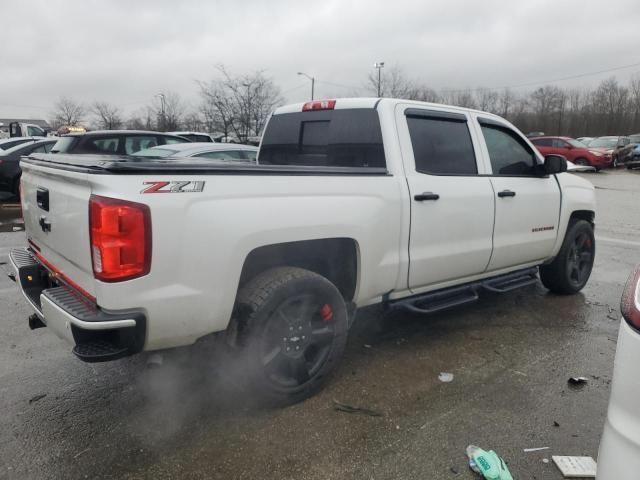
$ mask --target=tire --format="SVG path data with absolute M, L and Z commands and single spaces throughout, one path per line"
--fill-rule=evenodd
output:
M 299 402 L 316 393 L 336 366 L 345 348 L 348 329 L 348 314 L 344 299 L 336 287 L 324 277 L 311 271 L 293 267 L 278 267 L 263 272 L 248 282 L 238 294 L 234 318 L 238 334 L 236 348 L 243 366 L 244 384 L 268 404 L 283 406 Z
M 577 165 L 582 166 L 590 166 L 590 164 L 586 159 L 582 158 L 578 158 L 573 162 Z
M 586 285 L 591 273 L 595 257 L 595 241 L 592 224 L 584 220 L 577 220 L 570 223 L 559 253 L 552 263 L 540 267 L 540 277 L 544 286 L 554 293 L 566 295 L 578 293 Z
M 611 168 L 616 169 L 618 166 L 618 162 L 617 157 L 614 157 L 611 165 Z

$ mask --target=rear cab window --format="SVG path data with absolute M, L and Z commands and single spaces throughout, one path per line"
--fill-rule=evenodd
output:
M 432 175 L 476 175 L 478 171 L 476 158 L 466 116 L 462 114 L 412 108 L 406 110 L 405 114 L 413 151 L 416 171 L 422 173 Z
M 378 112 L 374 108 L 321 110 L 276 114 L 272 116 L 265 131 L 258 157 L 258 163 L 265 165 L 316 166 L 363 168 L 386 168 L 385 156 Z

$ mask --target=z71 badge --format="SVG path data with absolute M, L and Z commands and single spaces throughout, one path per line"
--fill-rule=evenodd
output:
M 206 181 L 149 181 L 142 184 L 147 186 L 140 191 L 144 194 L 153 193 L 187 193 L 202 192 Z

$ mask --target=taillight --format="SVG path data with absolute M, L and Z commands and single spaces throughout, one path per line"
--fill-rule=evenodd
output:
M 626 321 L 635 328 L 640 330 L 640 265 L 638 265 L 629 277 L 625 286 L 621 300 L 621 312 Z
M 151 260 L 151 221 L 149 207 L 143 204 L 99 196 L 92 195 L 89 204 L 89 212 L 92 260 L 95 279 L 107 282 L 114 282 L 132 279 L 148 274 L 150 270 Z
M 323 110 L 332 110 L 335 108 L 336 100 L 320 100 L 318 101 L 314 101 L 308 102 L 303 105 L 302 111 Z

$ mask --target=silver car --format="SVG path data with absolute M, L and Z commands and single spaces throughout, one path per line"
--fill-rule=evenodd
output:
M 258 148 L 250 145 L 201 142 L 192 142 L 186 143 L 156 146 L 136 152 L 133 156 L 140 157 L 160 158 L 169 157 L 195 157 L 199 158 L 236 161 L 256 163 Z

